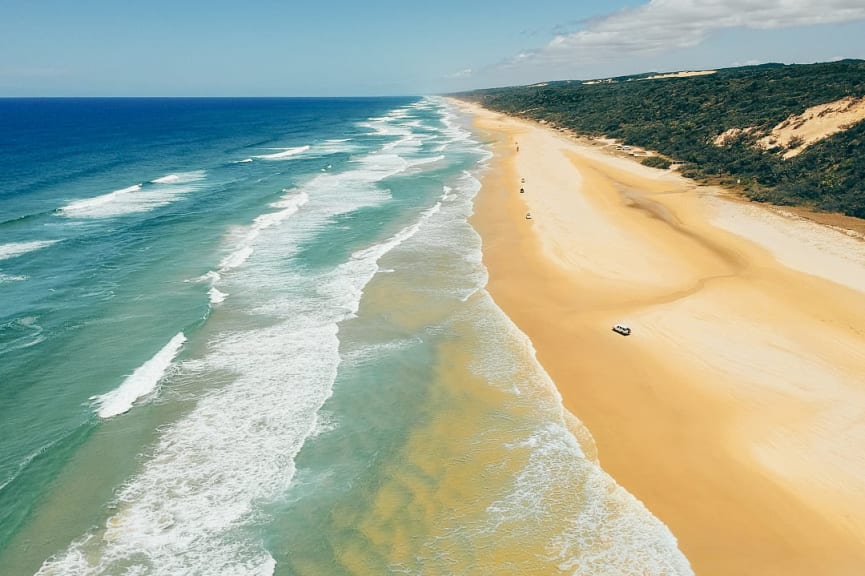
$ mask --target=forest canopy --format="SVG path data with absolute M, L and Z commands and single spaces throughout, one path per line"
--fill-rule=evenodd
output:
M 794 157 L 786 158 L 777 150 L 765 149 L 757 144 L 777 125 L 811 107 L 849 97 L 865 97 L 865 60 L 842 60 L 837 62 L 802 65 L 771 64 L 718 70 L 715 74 L 649 79 L 654 73 L 607 79 L 600 82 L 564 81 L 528 86 L 488 89 L 454 95 L 481 104 L 486 108 L 546 123 L 585 135 L 613 137 L 627 144 L 654 150 L 667 159 L 683 164 L 682 174 L 705 182 L 738 183 L 749 198 L 784 205 L 803 205 L 865 218 L 865 121 L 853 123 L 844 130 L 811 145 Z M 734 134 L 721 145 L 715 139 L 727 132 Z M 656 167 L 664 167 L 664 162 L 654 161 Z M 792 146 L 801 145 L 795 138 Z

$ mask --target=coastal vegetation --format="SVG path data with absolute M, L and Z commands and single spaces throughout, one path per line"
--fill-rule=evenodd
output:
M 865 60 L 843 60 L 835 62 L 804 65 L 768 64 L 719 70 L 712 74 L 660 77 L 653 73 L 588 82 L 565 81 L 526 86 L 486 89 L 457 95 L 492 109 L 586 135 L 614 138 L 626 144 L 657 151 L 662 157 L 644 159 L 644 163 L 661 169 L 676 161 L 684 175 L 708 183 L 734 186 L 751 199 L 783 205 L 800 205 L 865 218 L 865 113 L 856 120 L 845 119 L 836 132 L 806 143 L 805 139 L 794 135 L 781 144 L 771 144 L 772 135 L 784 124 L 798 129 L 806 109 L 842 100 L 847 108 L 862 104 L 865 97 Z M 826 120 L 826 111 L 818 121 Z

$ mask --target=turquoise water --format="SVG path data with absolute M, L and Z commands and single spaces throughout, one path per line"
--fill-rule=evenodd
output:
M 490 573 L 675 574 L 691 572 L 668 530 L 588 459 L 576 438 L 582 427 L 566 413 L 528 343 L 486 294 L 479 239 L 467 222 L 488 154 L 461 116 L 440 98 L 348 100 L 118 100 L 12 101 L 0 103 L 4 132 L 0 189 L 0 565 L 3 574 L 225 574 Z

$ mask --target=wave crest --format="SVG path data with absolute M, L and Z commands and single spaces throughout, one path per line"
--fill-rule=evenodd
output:
M 98 415 L 102 418 L 110 418 L 124 413 L 130 410 L 136 400 L 152 392 L 165 374 L 186 340 L 184 333 L 180 332 L 171 339 L 163 348 L 126 378 L 118 388 L 107 393 L 93 398 L 99 406 Z
M 0 244 L 0 260 L 10 259 L 30 252 L 36 251 L 56 243 L 58 240 L 47 240 L 45 241 L 14 242 L 12 243 Z
M 280 160 L 289 158 L 310 150 L 309 144 L 304 146 L 286 148 L 279 152 L 270 154 L 254 156 L 256 158 L 266 160 Z

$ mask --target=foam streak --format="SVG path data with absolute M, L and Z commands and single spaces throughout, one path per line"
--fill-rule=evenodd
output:
M 4 260 L 12 258 L 41 249 L 56 243 L 56 241 L 32 241 L 28 242 L 17 242 L 4 244 L 0 244 L 0 260 Z
M 102 418 L 110 418 L 124 413 L 130 410 L 136 400 L 152 392 L 169 367 L 187 338 L 182 332 L 174 336 L 160 351 L 134 371 L 117 389 L 95 398 L 99 406 L 98 415 Z

